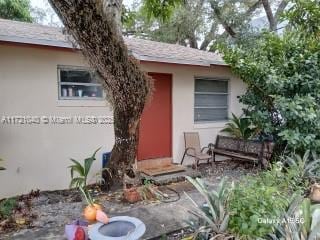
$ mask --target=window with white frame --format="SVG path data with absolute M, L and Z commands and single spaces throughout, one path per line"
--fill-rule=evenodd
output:
M 208 122 L 222 121 L 228 119 L 228 87 L 229 81 L 226 79 L 204 78 L 197 77 L 195 80 L 195 86 L 194 109 L 194 119 L 195 123 Z
M 58 66 L 59 95 L 59 99 L 66 100 L 100 100 L 104 98 L 103 90 L 102 85 L 98 83 L 98 79 L 97 74 L 84 67 L 64 66 Z

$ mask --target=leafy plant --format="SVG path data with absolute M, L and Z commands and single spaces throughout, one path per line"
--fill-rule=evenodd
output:
M 301 200 L 301 197 L 294 199 L 291 203 L 288 209 L 284 214 L 280 224 L 276 228 L 274 233 L 267 235 L 273 240 L 284 240 L 288 239 L 293 240 L 315 240 L 320 239 L 320 205 L 311 205 L 310 199 L 305 199 Z
M 0 220 L 1 218 L 1 217 L 6 218 L 12 215 L 13 210 L 15 209 L 17 205 L 17 201 L 16 198 L 8 198 L 6 199 L 5 199 L 0 202 Z
M 283 146 L 281 150 L 286 147 L 291 151 L 304 152 L 308 149 L 319 151 L 320 147 L 320 73 L 319 69 L 320 61 L 320 39 L 319 28 L 320 24 L 319 5 L 319 0 L 309 1 L 293 0 L 286 18 L 289 26 L 282 34 L 272 33 L 266 33 L 257 38 L 254 42 L 250 41 L 250 46 L 239 45 L 222 48 L 224 59 L 231 67 L 234 73 L 238 75 L 247 85 L 247 91 L 239 100 L 246 106 L 245 114 L 251 118 L 254 123 L 259 126 L 264 133 L 273 135 L 279 146 Z
M 209 239 L 209 237 L 215 235 L 221 237 L 225 236 L 224 240 L 229 238 L 227 231 L 229 219 L 229 214 L 226 209 L 227 201 L 228 196 L 230 191 L 230 186 L 227 186 L 225 179 L 220 182 L 216 190 L 209 190 L 207 186 L 204 184 L 203 180 L 198 178 L 194 179 L 190 177 L 186 177 L 188 181 L 192 184 L 205 199 L 205 204 L 201 205 L 197 204 L 187 193 L 185 193 L 192 203 L 193 203 L 194 207 L 191 213 L 197 217 L 197 221 L 189 221 L 190 226 L 196 230 L 194 235 L 194 239 L 200 238 L 205 239 Z
M 71 176 L 70 188 L 74 187 L 79 188 L 86 189 L 88 182 L 88 176 L 93 163 L 96 159 L 95 154 L 102 148 L 98 148 L 93 154 L 91 157 L 84 159 L 83 164 L 82 164 L 76 160 L 72 159 L 71 160 L 74 164 L 70 166 L 69 165 Z M 75 172 L 78 175 L 76 176 L 75 177 Z
M 287 207 L 289 204 L 291 194 L 292 196 L 291 182 L 283 171 L 281 164 L 274 164 L 270 170 L 261 173 L 256 176 L 247 176 L 239 182 L 231 193 L 228 203 L 228 209 L 230 213 L 230 217 L 229 228 L 232 233 L 238 236 L 242 239 L 256 239 L 264 236 L 273 230 L 274 224 L 264 221 L 266 219 L 276 219 L 280 217 L 282 213 Z
M 0 165 L 0 170 L 6 170 L 6 168 L 5 168 L 1 166 Z M 5 161 L 2 159 L 0 159 L 0 162 Z
M 234 114 L 232 112 L 232 118 L 229 123 L 227 123 L 225 128 L 220 131 L 225 132 L 229 134 L 234 137 L 241 139 L 247 140 L 257 135 L 257 129 L 252 123 L 251 119 L 248 117 L 238 117 Z
M 298 154 L 292 153 L 291 155 L 287 156 L 284 157 L 284 163 L 287 164 L 289 169 L 288 172 L 295 170 L 294 176 L 293 176 L 296 180 L 297 184 L 302 182 L 304 181 L 315 180 L 319 180 L 320 178 L 320 160 L 315 152 L 311 153 L 308 149 L 302 156 Z
M 17 21 L 32 22 L 33 20 L 31 13 L 32 8 L 31 7 L 30 0 L 0 0 L 0 18 L 15 20 Z

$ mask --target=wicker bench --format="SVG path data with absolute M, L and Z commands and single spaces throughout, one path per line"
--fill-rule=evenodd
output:
M 274 144 L 271 142 L 264 142 L 256 140 L 243 140 L 232 137 L 226 136 L 218 135 L 214 147 L 210 149 L 210 153 L 213 157 L 214 162 L 216 155 L 226 156 L 232 158 L 230 159 L 235 159 L 253 162 L 254 164 L 258 164 L 264 167 L 266 167 L 271 157 Z

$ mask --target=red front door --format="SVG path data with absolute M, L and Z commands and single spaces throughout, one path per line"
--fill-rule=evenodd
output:
M 155 158 L 172 157 L 171 128 L 172 111 L 171 100 L 172 78 L 173 77 L 169 74 L 151 73 L 148 75 L 153 76 L 155 89 L 154 90 L 152 100 L 145 108 L 141 118 L 139 138 L 138 155 L 138 160 L 153 159 Z

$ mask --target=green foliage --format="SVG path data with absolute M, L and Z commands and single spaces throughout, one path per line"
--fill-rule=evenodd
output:
M 149 19 L 153 18 L 157 18 L 163 21 L 165 21 L 169 20 L 172 15 L 175 8 L 177 6 L 183 3 L 183 0 L 143 0 L 143 7 L 142 11 L 146 13 Z
M 288 165 L 287 170 L 287 175 L 293 175 L 291 176 L 295 183 L 295 185 L 299 185 L 307 183 L 310 181 L 315 181 L 320 180 L 320 160 L 316 154 L 313 152 L 311 155 L 310 151 L 306 151 L 302 157 L 301 155 L 292 153 L 291 155 L 284 157 L 283 161 L 285 165 Z
M 231 66 L 233 71 L 246 83 L 248 87 L 246 92 L 239 100 L 246 105 L 245 114 L 251 118 L 255 125 L 259 126 L 265 133 L 274 135 L 277 142 L 281 145 L 287 145 L 288 150 L 295 150 L 298 152 L 304 152 L 308 149 L 320 149 L 320 43 L 319 39 L 320 35 L 317 27 L 312 27 L 314 32 L 308 32 L 307 25 L 314 26 L 320 26 L 320 20 L 317 10 L 319 6 L 313 6 L 316 4 L 307 4 L 308 1 L 296 1 L 300 3 L 293 6 L 287 15 L 292 27 L 287 30 L 280 36 L 274 33 L 265 33 L 254 41 L 249 43 L 255 47 L 237 45 L 237 46 L 222 48 L 225 61 Z M 305 4 L 310 8 L 304 8 Z
M 137 18 L 137 16 L 136 12 L 132 11 L 124 5 L 122 5 L 121 18 L 122 27 L 125 29 L 132 29 L 134 26 L 135 22 Z
M 229 230 L 243 239 L 256 239 L 264 236 L 272 231 L 274 225 L 270 224 L 262 220 L 269 219 L 276 219 L 280 217 L 282 213 L 288 206 L 290 197 L 295 191 L 300 190 L 291 184 L 293 183 L 290 175 L 288 176 L 283 170 L 282 164 L 275 163 L 270 170 L 263 172 L 256 176 L 249 176 L 245 178 L 239 183 L 235 187 L 231 194 L 229 201 L 228 208 L 230 212 Z
M 30 1 L 28 0 L 0 0 L 0 18 L 15 20 L 20 21 L 28 22 L 32 22 L 34 20 L 33 19 L 30 13 L 31 12 L 31 8 Z
M 96 153 L 102 148 L 98 148 L 93 154 L 91 157 L 84 159 L 83 164 L 82 164 L 76 160 L 72 159 L 70 159 L 74 164 L 70 166 L 69 165 L 71 177 L 70 188 L 74 187 L 79 188 L 86 189 L 88 182 L 88 177 L 91 167 L 93 163 L 96 159 L 95 157 Z M 75 177 L 75 173 L 77 174 Z
M 6 170 L 6 168 L 5 168 L 1 166 L 0 165 L 0 170 Z M 4 160 L 0 158 L 0 162 L 4 161 Z
M 284 240 L 288 239 L 293 240 L 315 240 L 320 238 L 320 205 L 311 205 L 310 199 L 305 199 L 301 200 L 301 198 L 295 198 L 291 203 L 287 211 L 283 215 L 281 222 L 277 226 L 274 233 L 267 235 L 273 240 Z
M 198 178 L 194 179 L 190 177 L 186 177 L 189 182 L 195 187 L 205 200 L 205 204 L 201 205 L 197 204 L 187 193 L 186 195 L 192 202 L 195 207 L 192 212 L 198 218 L 197 220 L 189 221 L 190 226 L 196 230 L 195 232 L 194 239 L 200 238 L 204 239 L 208 239 L 208 236 L 215 234 L 220 234 L 218 235 L 226 234 L 228 226 L 229 219 L 229 215 L 226 209 L 227 200 L 230 190 L 230 186 L 227 185 L 224 179 L 220 182 L 216 190 L 209 190 L 202 180 Z
M 13 211 L 17 206 L 17 202 L 16 198 L 9 198 L 2 200 L 0 203 L 0 219 L 2 218 L 6 218 L 12 215 Z
M 241 139 L 247 140 L 256 136 L 257 134 L 258 129 L 254 126 L 253 126 L 249 117 L 238 117 L 232 113 L 232 118 L 229 123 L 227 123 L 225 128 L 220 131 L 225 132 L 229 134 L 234 137 Z
M 290 0 L 294 3 L 289 11 L 286 15 L 288 19 L 289 19 L 292 26 L 300 30 L 304 30 L 300 32 L 307 35 L 314 34 L 318 34 L 320 31 L 319 18 L 320 20 L 320 1 L 318 0 L 307 0 L 309 1 L 301 0 Z

